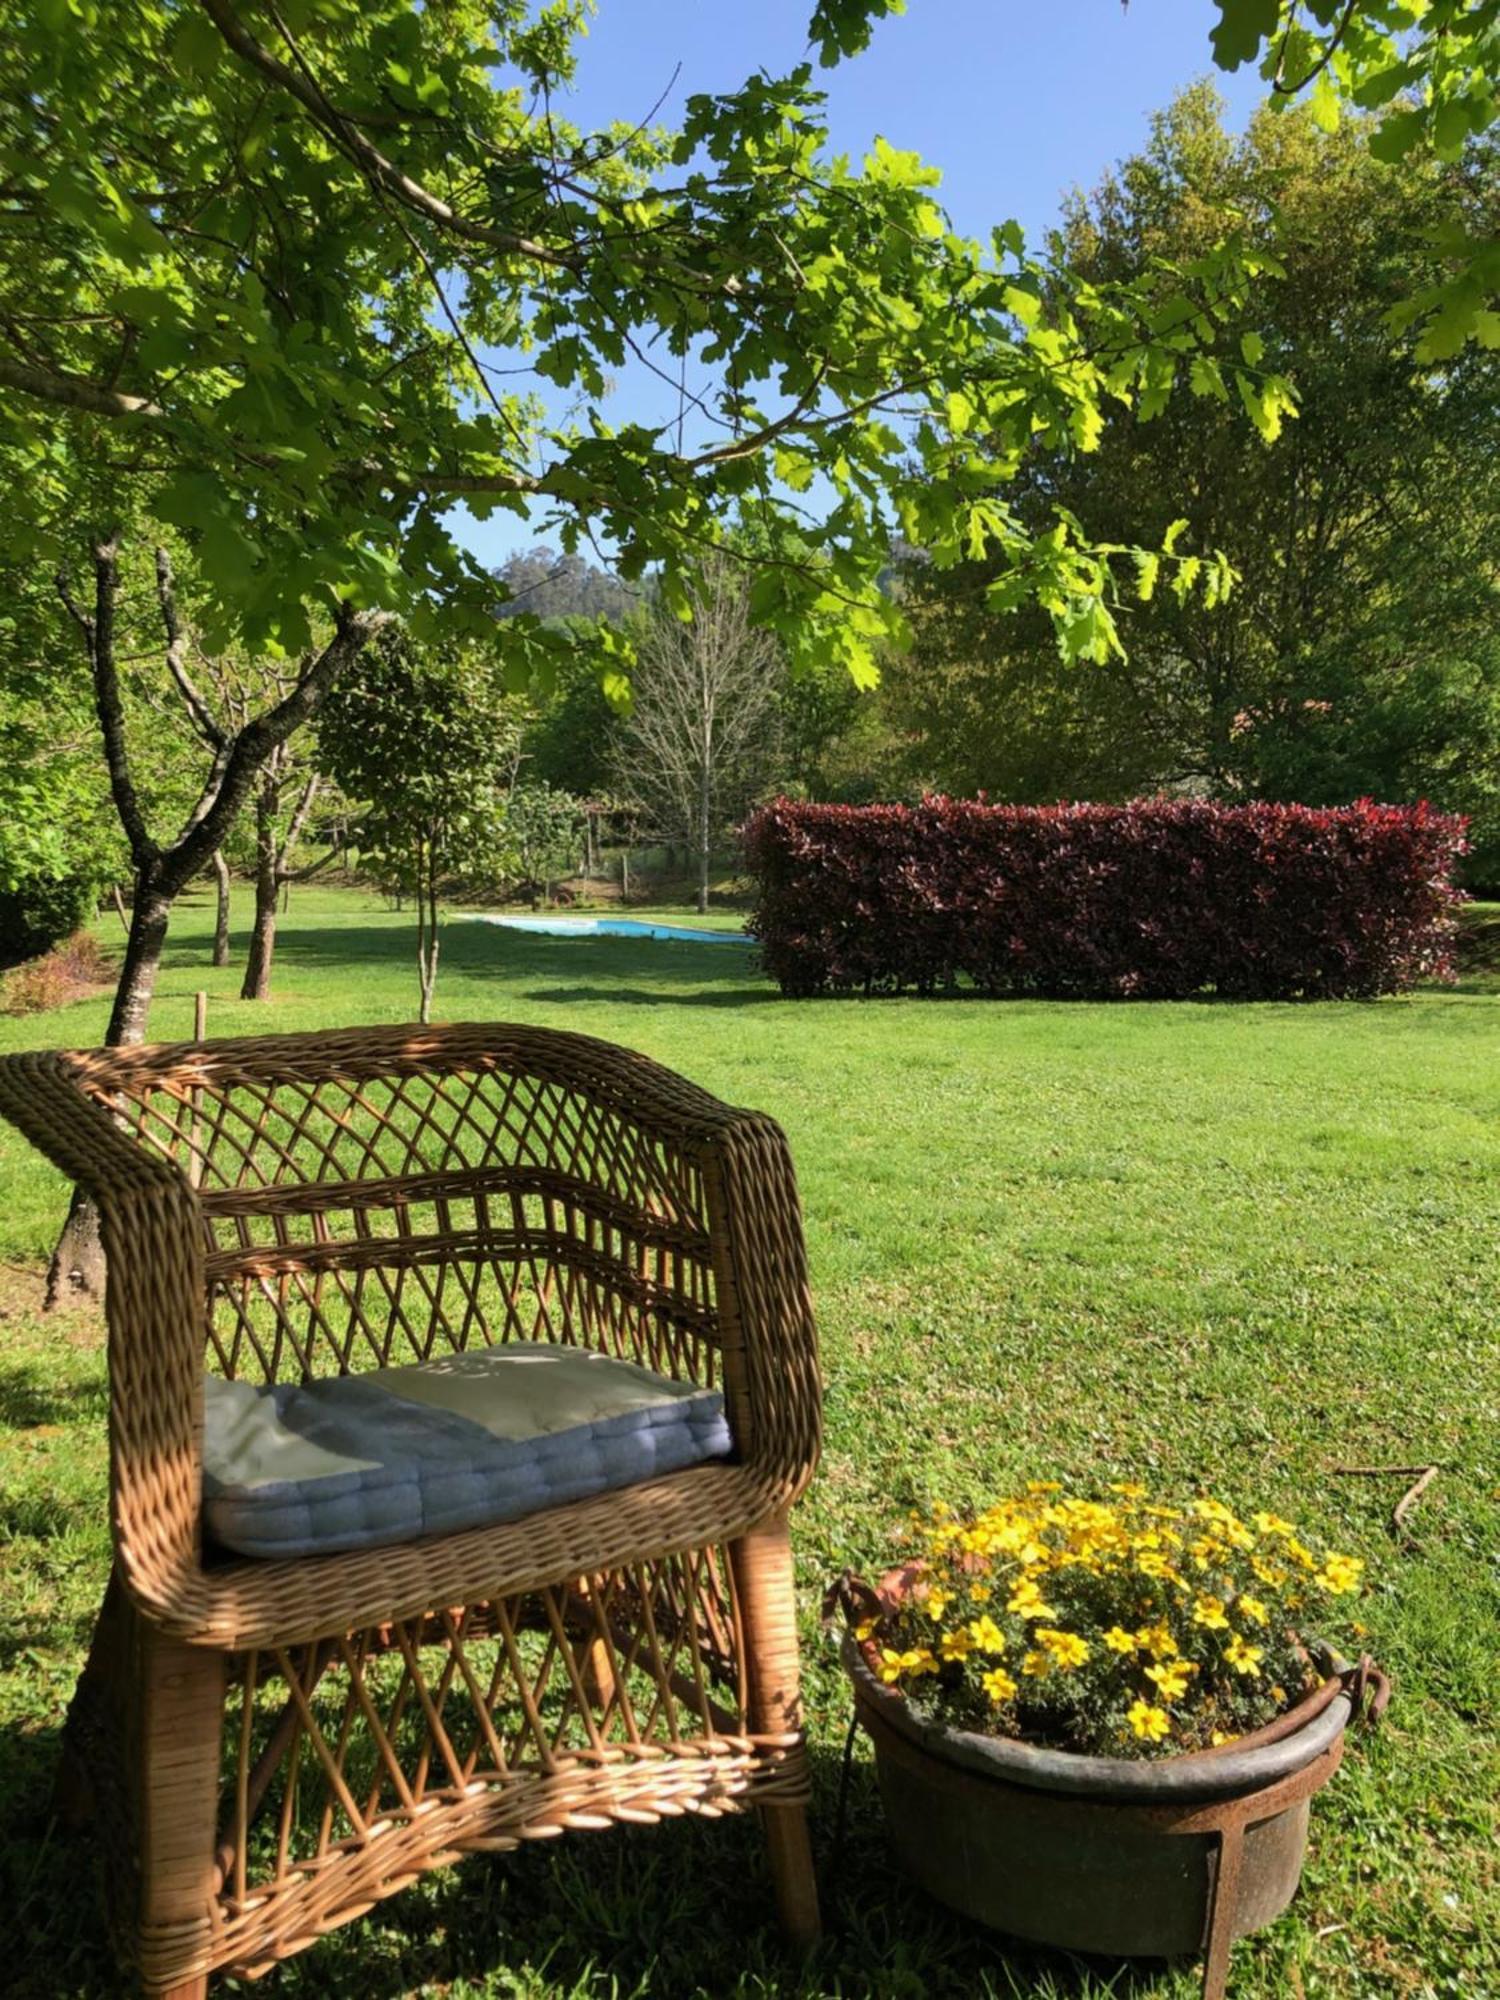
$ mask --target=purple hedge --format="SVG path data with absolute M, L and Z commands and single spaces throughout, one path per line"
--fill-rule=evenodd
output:
M 1422 805 L 1395 808 L 1365 801 L 1339 809 L 1145 800 L 1119 806 L 1017 807 L 931 797 L 918 806 L 843 807 L 775 801 L 754 813 L 743 832 L 758 895 L 751 923 L 766 969 L 788 995 L 972 988 L 996 996 L 1183 998 L 1208 991 L 1235 998 L 1368 997 L 1407 989 L 1420 979 L 1451 976 L 1455 913 L 1463 899 L 1452 873 L 1465 848 L 1464 821 Z

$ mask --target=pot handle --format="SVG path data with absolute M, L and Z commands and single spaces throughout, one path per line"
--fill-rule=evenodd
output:
M 841 1612 L 848 1629 L 867 1619 L 878 1618 L 887 1607 L 882 1604 L 875 1591 L 847 1567 L 827 1587 L 821 1603 L 821 1623 L 825 1633 L 834 1633 Z
M 1357 1664 L 1344 1667 L 1339 1674 L 1351 1701 L 1351 1720 L 1359 1720 L 1367 1728 L 1374 1727 L 1387 1708 L 1391 1697 L 1391 1685 L 1388 1677 L 1376 1664 L 1370 1654 L 1364 1653 Z

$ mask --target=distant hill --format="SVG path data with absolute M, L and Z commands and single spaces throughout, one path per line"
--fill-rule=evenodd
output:
M 510 594 L 496 609 L 501 618 L 525 612 L 543 618 L 588 617 L 620 622 L 643 603 L 643 593 L 577 555 L 561 554 L 543 545 L 511 556 L 493 572 Z

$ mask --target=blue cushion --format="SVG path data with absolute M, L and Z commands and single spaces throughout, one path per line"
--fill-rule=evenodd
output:
M 250 1556 L 285 1557 L 369 1548 L 504 1521 L 726 1455 L 732 1446 L 720 1394 L 590 1350 L 545 1343 L 517 1342 L 368 1374 L 262 1387 L 208 1377 L 205 1390 L 204 1509 L 207 1530 L 223 1547 Z

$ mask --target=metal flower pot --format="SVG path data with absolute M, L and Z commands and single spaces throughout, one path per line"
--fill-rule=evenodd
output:
M 877 1777 L 893 1844 L 908 1872 L 937 1899 L 989 1926 L 1030 1941 L 1116 1957 L 1205 1955 L 1204 2000 L 1224 1994 L 1231 1941 L 1268 1923 L 1288 1905 L 1300 1881 L 1311 1797 L 1338 1769 L 1348 1722 L 1370 1691 L 1372 1714 L 1383 1707 L 1389 1688 L 1370 1665 L 1334 1672 L 1287 1716 L 1220 1749 L 1149 1761 L 1071 1754 L 956 1729 L 922 1719 L 899 1693 L 880 1684 L 851 1634 L 842 1648 L 860 1722 L 873 1742 Z

